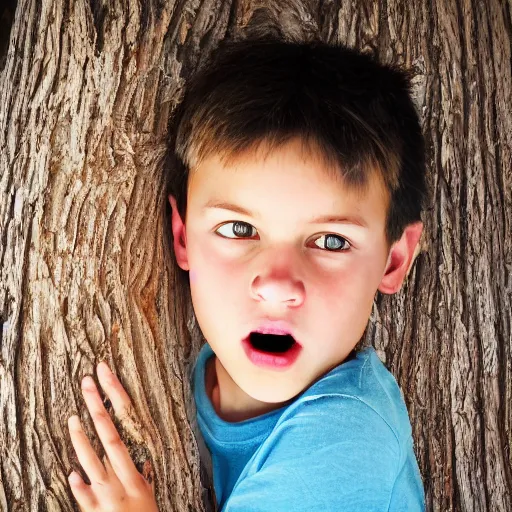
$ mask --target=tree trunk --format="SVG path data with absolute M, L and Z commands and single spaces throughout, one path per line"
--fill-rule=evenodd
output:
M 265 2 L 118 0 L 11 0 L 1 16 L 0 76 L 0 510 L 13 511 L 77 511 L 66 477 L 77 464 L 67 431 L 67 418 L 78 411 L 92 439 L 94 431 L 81 397 L 80 381 L 103 358 L 113 367 L 132 399 L 142 426 L 125 439 L 139 467 L 153 472 L 161 511 L 211 510 L 210 482 L 194 436 L 194 408 L 188 376 L 202 341 L 188 304 L 174 293 L 177 275 L 166 246 L 162 166 L 168 116 L 182 95 L 183 79 L 196 69 L 221 39 L 245 33 L 278 32 L 289 38 L 339 41 L 377 54 L 382 60 L 416 67 L 415 93 L 427 140 L 432 203 L 424 215 L 425 231 L 422 248 L 405 287 L 395 296 L 378 296 L 364 342 L 373 344 L 400 384 L 408 407 L 429 511 L 512 511 L 512 310 L 512 170 L 511 4 L 504 1 L 393 0 L 346 2 Z

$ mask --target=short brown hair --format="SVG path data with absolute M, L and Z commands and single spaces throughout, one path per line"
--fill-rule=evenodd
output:
M 418 220 L 427 198 L 426 190 L 424 144 L 419 118 L 410 95 L 411 73 L 395 66 L 381 64 L 371 56 L 341 45 L 328 44 L 319 41 L 293 42 L 269 37 L 222 42 L 207 62 L 186 84 L 184 97 L 171 116 L 169 128 L 169 146 L 166 165 L 168 192 L 176 197 L 179 213 L 185 220 L 188 178 L 189 172 L 206 157 L 217 153 L 226 163 L 265 142 L 270 150 L 297 136 L 324 158 L 329 167 L 342 175 L 345 185 L 364 190 L 371 172 L 378 172 L 389 193 L 389 207 L 386 220 L 386 236 L 389 245 L 398 240 L 407 225 Z

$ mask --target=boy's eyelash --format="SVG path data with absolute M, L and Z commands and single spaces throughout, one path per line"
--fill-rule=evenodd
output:
M 320 249 L 330 252 L 346 252 L 352 248 L 352 244 L 344 237 L 340 235 L 333 233 L 325 233 L 327 234 L 320 235 L 317 239 L 324 237 L 331 236 L 336 237 L 342 240 L 347 244 L 348 244 L 348 248 L 344 249 L 343 248 L 333 249 L 323 248 L 316 246 Z M 246 226 L 248 226 L 253 229 L 256 230 L 252 225 L 246 222 L 242 221 L 230 221 L 224 223 L 214 231 L 218 234 L 218 230 L 223 227 L 230 224 L 240 224 Z M 223 237 L 229 239 L 236 239 L 241 240 L 239 239 L 250 238 L 234 234 L 235 236 L 231 237 L 220 234 Z

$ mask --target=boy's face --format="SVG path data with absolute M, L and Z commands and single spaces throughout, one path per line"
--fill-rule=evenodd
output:
M 379 180 L 374 180 L 364 195 L 351 192 L 327 173 L 320 160 L 301 153 L 300 141 L 296 139 L 269 154 L 265 161 L 257 157 L 224 168 L 217 157 L 209 158 L 193 171 L 189 180 L 186 221 L 184 226 L 171 198 L 176 255 L 180 267 L 190 271 L 190 287 L 196 317 L 203 334 L 240 394 L 261 402 L 280 404 L 290 400 L 331 369 L 343 361 L 358 342 L 365 330 L 377 288 L 386 293 L 398 291 L 409 266 L 422 229 L 420 225 L 390 253 L 385 239 L 385 224 L 388 201 L 386 192 Z M 287 323 L 302 348 L 294 364 L 284 370 L 257 366 L 246 356 L 241 340 L 267 320 L 280 320 Z M 365 226 L 347 222 L 314 222 L 319 217 L 349 217 L 359 219 Z M 232 204 L 247 210 L 248 214 L 207 206 L 214 204 Z M 233 230 L 235 220 L 241 223 L 242 231 Z M 337 250 L 325 249 L 328 243 Z

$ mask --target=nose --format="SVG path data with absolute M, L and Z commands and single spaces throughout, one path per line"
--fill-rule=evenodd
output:
M 260 275 L 256 276 L 251 285 L 251 295 L 257 301 L 266 303 L 271 306 L 279 306 L 284 305 L 292 307 L 300 306 L 304 302 L 305 290 L 304 285 L 301 281 L 294 279 L 288 275 L 277 275 L 274 273 L 266 276 Z

